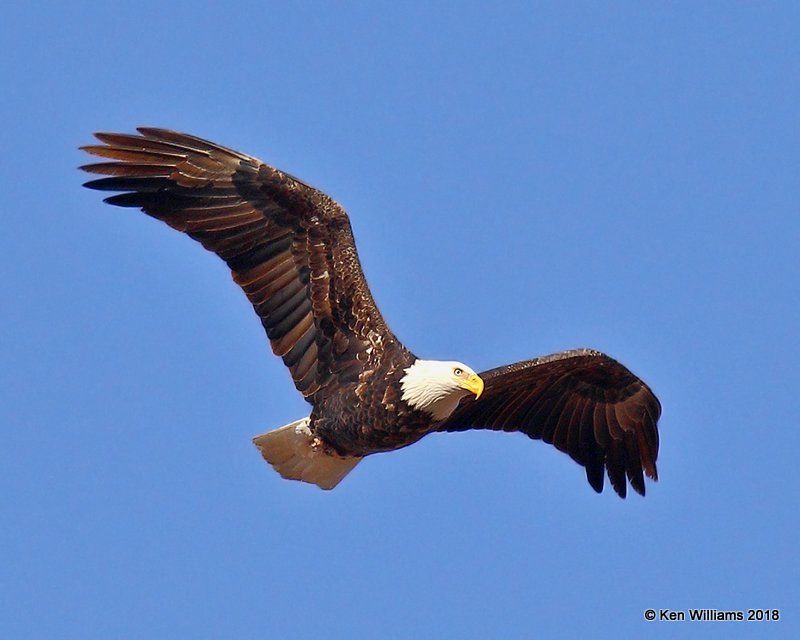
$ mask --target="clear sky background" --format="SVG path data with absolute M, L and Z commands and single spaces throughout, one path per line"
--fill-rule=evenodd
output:
M 796 637 L 800 629 L 798 539 L 800 248 L 800 6 L 794 2 L 303 3 L 29 3 L 6 6 L 1 26 L 2 259 L 0 285 L 0 638 L 453 638 Z M 111 209 L 82 184 L 80 145 L 96 130 L 131 131 L 137 124 L 176 128 L 249 152 L 325 190 L 348 209 L 374 297 L 397 335 L 421 357 L 463 360 L 478 370 L 576 346 L 597 347 L 623 362 L 650 384 L 662 401 L 660 479 L 643 498 L 593 493 L 581 468 L 552 448 L 518 434 L 472 433 L 432 436 L 408 449 L 367 459 L 333 493 L 281 479 L 261 459 L 249 438 L 309 413 L 223 263 L 180 234 L 134 210 Z M 644 609 L 781 609 L 780 622 L 647 623 Z

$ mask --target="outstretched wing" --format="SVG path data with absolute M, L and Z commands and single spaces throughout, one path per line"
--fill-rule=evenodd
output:
M 645 494 L 643 471 L 653 480 L 657 480 L 656 461 L 659 443 L 657 424 L 661 409 L 658 400 L 646 384 L 613 359 L 597 351 L 580 349 L 555 354 L 494 369 L 480 374 L 486 385 L 480 400 L 465 399 L 439 430 L 444 431 L 462 431 L 472 429 L 486 429 L 523 432 L 533 439 L 540 439 L 566 453 L 585 468 L 588 481 L 597 493 L 602 492 L 605 468 L 615 491 L 622 497 L 626 496 L 626 474 L 632 486 L 641 495 Z
M 140 135 L 99 133 L 95 136 L 104 144 L 81 147 L 89 153 L 112 161 L 81 166 L 84 171 L 110 176 L 85 183 L 91 189 L 124 192 L 104 200 L 113 205 L 141 208 L 145 213 L 192 237 L 227 263 L 260 318 L 275 354 L 282 357 L 297 387 L 309 401 L 332 381 L 345 382 L 357 380 L 367 353 L 374 355 L 394 338 L 373 302 L 360 266 L 348 217 L 343 208 L 328 196 L 289 175 L 246 155 L 189 135 L 161 129 L 138 128 Z

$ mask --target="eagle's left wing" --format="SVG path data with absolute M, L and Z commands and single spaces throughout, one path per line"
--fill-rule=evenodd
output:
M 605 468 L 613 488 L 622 498 L 626 496 L 626 475 L 632 487 L 640 494 L 646 494 L 643 473 L 657 481 L 656 461 L 659 443 L 657 424 L 661 410 L 660 403 L 647 385 L 618 362 L 596 350 L 577 349 L 501 367 L 480 374 L 486 385 L 481 399 L 465 398 L 439 431 L 462 431 L 472 429 L 486 429 L 523 432 L 533 439 L 540 439 L 566 453 L 585 468 L 589 484 L 598 492 L 602 492 Z

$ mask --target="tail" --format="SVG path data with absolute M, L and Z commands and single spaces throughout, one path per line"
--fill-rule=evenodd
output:
M 329 454 L 315 444 L 315 438 L 308 427 L 309 418 L 305 418 L 253 438 L 253 442 L 257 446 L 265 460 L 284 478 L 308 482 L 327 490 L 333 489 L 360 461 L 362 457 L 343 457 L 333 454 Z

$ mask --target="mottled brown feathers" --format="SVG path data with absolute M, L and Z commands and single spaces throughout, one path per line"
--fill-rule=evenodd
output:
M 373 358 L 393 338 L 373 302 L 360 267 L 348 218 L 343 208 L 326 195 L 295 178 L 252 157 L 192 136 L 162 129 L 139 128 L 140 135 L 99 133 L 95 136 L 105 144 L 82 147 L 85 151 L 110 161 L 86 165 L 82 169 L 105 177 L 85 183 L 91 189 L 124 192 L 106 199 L 110 204 L 140 208 L 150 215 L 187 234 L 226 261 L 262 321 L 273 348 L 289 368 L 297 388 L 309 399 L 333 381 L 353 381 L 363 371 L 365 358 L 359 356 L 372 347 Z
M 586 349 L 577 349 L 505 366 L 481 373 L 486 386 L 480 400 L 465 399 L 439 430 L 460 431 L 471 429 L 486 429 L 522 432 L 535 439 L 540 439 L 566 453 L 585 468 L 588 481 L 596 491 L 602 492 L 605 468 L 615 491 L 623 498 L 626 494 L 626 475 L 633 489 L 644 496 L 645 490 L 643 471 L 653 480 L 657 479 L 656 461 L 659 443 L 656 425 L 660 414 L 660 404 L 647 385 L 616 361 L 601 353 Z

